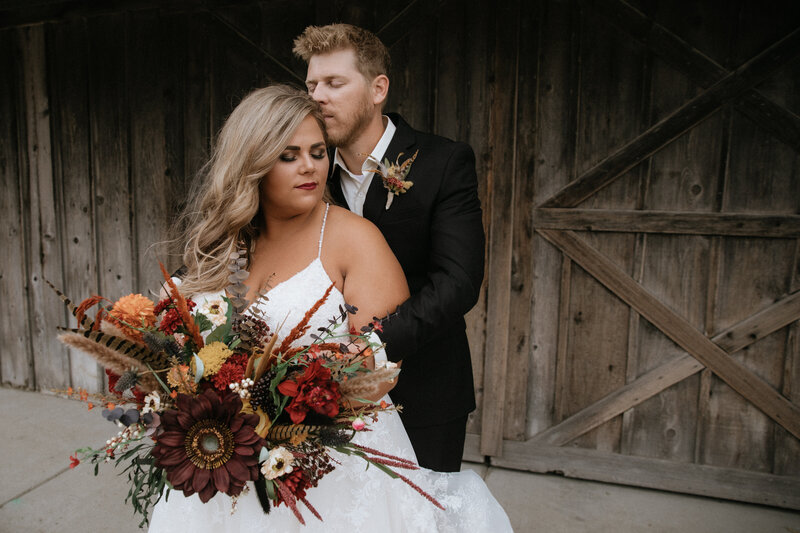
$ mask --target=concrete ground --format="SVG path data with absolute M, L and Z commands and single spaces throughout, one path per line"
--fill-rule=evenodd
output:
M 3 434 L 0 461 L 0 532 L 135 532 L 139 521 L 123 502 L 127 491 L 126 478 L 117 476 L 110 464 L 95 478 L 90 464 L 69 470 L 69 456 L 75 449 L 91 445 L 97 447 L 115 434 L 115 427 L 101 418 L 98 409 L 89 412 L 83 403 L 48 395 L 0 388 L 0 430 Z M 800 513 L 772 508 L 628 487 L 513 471 L 464 462 L 464 467 L 476 470 L 484 479 L 509 516 L 516 532 L 649 532 L 800 533 Z

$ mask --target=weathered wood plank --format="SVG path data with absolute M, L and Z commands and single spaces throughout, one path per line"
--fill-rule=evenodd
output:
M 774 420 L 800 439 L 800 408 L 790 403 L 759 377 L 755 376 L 741 364 L 731 359 L 725 352 L 659 301 L 604 256 L 589 246 L 573 233 L 542 230 L 542 235 L 562 250 L 621 299 L 636 309 L 640 314 L 713 371 L 723 380 Z
M 540 2 L 540 42 L 537 107 L 535 130 L 536 157 L 533 178 L 535 183 L 532 201 L 535 206 L 567 183 L 574 176 L 575 154 L 575 140 L 578 116 L 575 94 L 579 85 L 580 14 L 569 2 Z M 567 331 L 560 327 L 559 316 L 568 317 L 568 308 L 559 312 L 561 305 L 570 301 L 559 296 L 565 278 L 561 273 L 564 257 L 555 247 L 551 246 L 538 234 L 533 233 L 533 285 L 532 332 L 533 355 L 530 371 L 536 382 L 529 384 L 528 426 L 527 433 L 533 435 L 550 426 L 560 417 L 559 384 L 564 374 L 556 369 L 563 362 L 567 339 L 560 340 L 559 331 Z
M 533 232 L 531 212 L 535 183 L 533 176 L 536 154 L 536 131 L 523 125 L 535 123 L 538 90 L 537 65 L 539 38 L 539 5 L 535 2 L 521 2 L 520 6 L 517 80 L 516 131 L 514 196 L 515 200 L 513 226 L 509 308 L 509 338 L 507 367 L 512 370 L 507 372 L 504 429 L 504 438 L 522 440 L 526 439 L 527 413 L 530 367 L 533 356 L 531 333 L 532 325 L 533 281 Z
M 535 472 L 556 473 L 567 477 L 585 479 L 686 493 L 793 509 L 800 509 L 800 479 L 796 477 L 770 475 L 736 469 L 690 464 L 683 464 L 665 460 L 612 454 L 576 448 L 547 447 L 525 443 L 506 441 L 503 447 L 503 456 L 490 458 L 491 465 Z
M 786 341 L 786 354 L 783 373 L 784 377 L 781 389 L 783 395 L 795 403 L 800 403 L 800 321 L 795 321 L 789 328 Z M 800 439 L 795 438 L 776 425 L 774 429 L 775 433 L 775 451 L 773 461 L 773 473 L 785 475 L 800 475 L 800 462 L 796 460 L 800 455 Z M 800 239 L 795 244 L 795 248 L 790 289 L 794 291 L 800 291 Z
M 559 422 L 566 418 L 570 411 L 568 403 L 569 396 L 568 391 L 569 378 L 568 373 L 568 351 L 570 331 L 570 316 L 572 269 L 572 260 L 565 254 L 561 254 L 562 263 L 559 281 L 559 291 L 557 321 L 557 333 L 556 354 L 554 374 L 554 421 Z
M 643 323 L 647 324 L 635 309 L 629 307 L 628 326 L 628 335 L 626 353 L 625 384 L 630 384 L 641 374 L 639 358 L 641 352 Z M 619 453 L 630 454 L 635 444 L 635 437 L 637 433 L 635 425 L 639 413 L 632 409 L 627 409 L 622 414 L 622 423 Z M 637 283 L 641 283 L 644 273 L 645 258 L 647 251 L 648 235 L 641 233 L 636 235 L 633 255 L 634 263 L 631 276 Z M 648 172 L 642 181 L 644 190 L 649 183 L 649 165 Z
M 715 315 L 711 330 L 716 331 L 741 318 L 743 314 L 765 307 L 788 290 L 795 242 L 781 239 L 727 238 L 720 245 L 720 285 L 715 304 Z M 708 409 L 704 440 L 700 456 L 703 463 L 769 472 L 772 468 L 774 445 L 772 438 L 774 432 L 772 422 L 727 385 L 713 378 L 709 384 Z M 742 367 L 747 369 L 766 383 L 779 390 L 782 384 L 787 331 L 781 331 L 753 345 L 740 356 Z M 735 173 L 731 171 L 731 192 L 728 196 L 735 195 L 736 179 Z M 755 281 L 751 274 L 755 267 L 759 273 Z M 740 156 L 732 149 L 731 160 Z M 776 200 L 776 207 L 780 207 L 780 201 Z M 765 263 L 765 256 L 771 259 Z
M 707 87 L 718 81 L 730 72 L 725 68 L 660 24 L 655 22 L 630 5 L 620 0 L 598 0 L 584 2 L 607 23 L 624 31 L 678 70 L 684 73 L 702 87 Z M 777 105 L 758 91 L 751 90 L 746 92 L 735 106 L 752 120 L 795 149 L 800 149 L 800 117 L 781 106 Z M 685 19 L 690 16 L 684 9 L 679 12 L 671 10 Z M 700 38 L 705 49 L 716 44 Z M 708 5 L 685 6 L 690 9 L 702 9 Z M 714 6 L 714 17 L 720 17 L 719 6 Z M 711 14 L 704 12 L 696 16 L 706 19 Z M 682 25 L 678 22 L 672 21 L 676 27 Z M 695 36 L 693 42 L 697 42 L 699 36 Z M 730 19 L 723 17 L 726 22 Z
M 481 455 L 496 455 L 501 454 L 507 378 L 507 364 L 509 351 L 510 295 L 514 214 L 516 209 L 514 151 L 515 142 L 514 119 L 516 100 L 517 53 L 519 40 L 518 5 L 512 5 L 496 10 L 494 22 L 495 44 L 493 63 L 494 83 L 491 102 L 489 130 L 489 140 L 492 157 L 487 178 L 490 184 L 490 218 L 487 249 L 489 259 L 487 277 L 487 322 L 486 351 L 484 355 L 484 384 L 483 413 L 481 425 Z M 508 95 L 509 87 L 514 87 L 514 94 Z M 514 21 L 510 28 L 506 21 Z
M 223 8 L 251 2 L 254 0 L 215 0 L 211 2 L 199 2 L 195 0 L 179 0 L 166 3 L 160 0 L 126 0 L 122 2 L 91 2 L 60 0 L 38 0 L 34 2 L 6 0 L 0 6 L 0 28 L 19 26 L 50 22 L 56 23 L 74 21 L 94 17 L 118 13 L 153 10 L 157 9 L 163 13 L 190 13 L 205 9 L 210 5 L 219 8 Z
M 763 52 L 738 68 L 660 121 L 618 150 L 584 173 L 544 203 L 541 207 L 573 207 L 613 181 L 636 164 L 699 123 L 724 104 L 736 98 L 792 59 L 800 52 L 800 28 L 780 40 Z
M 436 29 L 436 18 L 428 18 L 415 25 L 412 32 L 408 33 L 389 47 L 392 63 L 390 70 L 390 89 L 385 109 L 399 113 L 412 127 L 425 131 L 433 131 L 434 91 L 436 80 L 435 69 L 437 52 Z M 395 80 L 395 84 L 391 86 L 391 80 Z
M 481 455 L 480 450 L 480 435 L 472 432 L 467 432 L 465 441 L 463 457 L 461 458 L 465 461 L 480 463 L 485 462 L 485 456 Z
M 281 64 L 290 69 L 300 81 L 305 79 L 307 69 L 305 62 L 295 57 L 292 52 L 293 40 L 309 25 L 320 22 L 309 19 L 309 13 L 314 12 L 315 5 L 320 3 L 313 0 L 304 0 L 300 1 L 294 1 L 289 4 L 282 3 L 260 2 L 260 26 L 261 34 L 259 44 L 261 49 L 266 50 Z
M 95 241 L 95 223 L 93 212 L 92 172 L 90 167 L 89 105 L 87 78 L 87 38 L 85 21 L 77 20 L 52 26 L 48 51 L 52 98 L 51 105 L 54 128 L 54 162 L 56 179 L 61 183 L 63 192 L 62 235 L 64 258 L 63 291 L 72 299 L 78 301 L 97 293 L 98 286 Z M 94 358 L 78 350 L 69 349 L 70 357 L 71 385 L 76 388 L 81 387 L 93 392 L 102 391 L 104 373 Z M 76 325 L 73 317 L 68 314 L 71 326 Z M 51 305 L 58 305 L 58 299 L 53 297 Z M 51 335 L 57 334 L 53 326 Z
M 168 172 L 166 141 L 168 106 L 165 96 L 169 88 L 169 74 L 165 53 L 166 37 L 169 33 L 162 17 L 152 13 L 132 14 L 128 20 L 127 45 L 129 49 L 136 49 L 137 53 L 130 56 L 128 71 L 129 75 L 130 161 L 134 242 L 133 259 L 137 283 L 136 291 L 145 294 L 157 290 L 163 280 L 157 261 L 164 261 L 167 253 L 167 247 L 164 243 L 169 225 L 171 181 Z
M 618 389 L 560 423 L 534 436 L 529 442 L 558 446 L 563 445 L 580 435 L 594 428 L 703 369 L 703 365 L 690 355 L 684 354 L 641 375 L 635 380 Z M 730 355 L 745 348 L 751 344 L 800 319 L 800 292 L 796 292 L 715 336 L 711 340 Z
M 290 82 L 297 84 L 304 85 L 304 76 L 300 76 L 290 65 L 279 59 L 268 50 L 264 49 L 260 44 L 260 37 L 251 36 L 248 31 L 240 26 L 227 15 L 227 10 L 221 9 L 212 9 L 210 12 L 214 21 L 218 22 L 218 26 L 231 33 L 231 37 L 235 36 L 236 42 L 245 43 L 250 48 L 249 53 L 257 54 L 262 61 L 258 62 L 259 69 L 254 71 L 270 80 Z M 286 42 L 286 47 L 291 48 L 290 38 Z M 255 84 L 248 88 L 255 88 Z
M 735 213 L 698 213 L 671 211 L 642 211 L 613 209 L 537 208 L 533 210 L 534 224 L 537 229 L 558 229 L 584 231 L 701 235 L 713 235 L 787 238 L 800 236 L 800 215 L 773 215 L 753 214 L 745 212 Z
M 185 76 L 183 95 L 183 128 L 185 133 L 183 147 L 184 155 L 183 170 L 185 190 L 191 190 L 200 169 L 210 156 L 211 144 L 215 131 L 212 126 L 212 102 L 210 38 L 200 38 L 196 36 L 210 36 L 207 19 L 202 16 L 192 16 L 184 19 L 187 28 L 184 43 L 186 51 Z
M 726 186 L 722 196 L 722 211 L 796 214 L 800 205 L 800 175 L 796 169 L 800 158 L 797 152 L 776 139 L 770 131 L 734 112 L 730 124 L 730 153 Z M 722 329 L 746 313 L 766 306 L 790 290 L 795 241 L 729 238 L 722 240 L 720 248 L 720 278 L 727 290 L 719 290 L 715 303 L 713 330 Z M 715 377 L 710 379 L 705 437 L 699 460 L 709 464 L 769 472 L 773 470 L 775 445 L 774 438 L 779 432 L 774 423 Z M 775 6 L 760 8 L 746 1 L 740 4 L 740 16 L 748 18 L 748 28 L 741 27 L 736 39 L 731 42 L 732 62 L 740 62 L 762 49 L 766 43 L 787 31 L 787 27 L 797 26 L 797 19 L 791 24 L 792 10 L 784 9 L 779 21 L 766 16 Z M 742 365 L 779 391 L 784 380 L 787 330 L 783 330 L 749 347 L 741 355 Z M 787 94 L 787 102 L 798 101 L 796 95 Z M 755 279 L 747 271 L 757 268 L 759 273 Z M 758 172 L 759 179 L 753 179 L 753 171 Z
M 92 174 L 94 178 L 97 263 L 100 294 L 113 300 L 132 292 L 136 285 L 133 247 L 131 194 L 129 177 L 128 92 L 126 88 L 125 17 L 121 15 L 110 15 L 88 20 L 89 95 L 90 103 L 89 112 Z
M 0 343 L 0 378 L 4 384 L 29 388 L 34 387 L 33 356 L 29 342 L 29 311 L 27 295 L 28 284 L 25 256 L 25 248 L 28 241 L 25 230 L 21 187 L 27 186 L 27 178 L 22 175 L 27 141 L 19 136 L 24 133 L 25 113 L 20 99 L 23 90 L 19 44 L 16 31 L 3 29 L 0 33 L 0 71 L 6 73 L 0 80 L 0 116 L 5 117 L 0 122 L 0 186 L 4 192 L 0 196 L 0 226 L 2 230 L 5 253 L 0 255 L 0 297 L 7 308 L 0 316 L 0 328 L 5 342 Z
M 188 104 L 186 100 L 187 82 L 187 37 L 190 23 L 187 17 L 179 15 L 169 15 L 162 18 L 161 25 L 170 29 L 165 32 L 165 40 L 163 46 L 172 52 L 165 55 L 161 64 L 164 74 L 163 96 L 165 129 L 164 137 L 165 163 L 164 170 L 168 210 L 162 216 L 167 222 L 167 226 L 160 228 L 162 237 L 171 239 L 177 232 L 176 219 L 191 195 L 187 186 L 190 182 L 186 173 L 186 139 L 195 135 L 194 131 L 187 134 L 185 123 Z M 183 263 L 180 239 L 166 242 L 161 250 L 167 255 L 157 258 L 165 263 L 169 272 L 175 272 Z M 156 272 L 160 270 L 152 259 L 145 257 L 146 268 Z M 148 285 L 147 290 L 154 290 L 163 282 L 160 277 L 155 288 Z
M 576 137 L 576 172 L 583 172 L 647 126 L 645 110 L 648 96 L 644 48 L 594 24 L 588 12 L 582 14 L 578 114 Z M 569 336 L 569 388 L 567 392 L 570 414 L 625 383 L 626 363 L 627 328 L 619 326 L 628 322 L 629 310 L 580 269 L 573 269 L 572 302 Z M 587 200 L 585 207 L 636 209 L 642 174 L 647 167 L 641 166 L 630 171 L 627 176 Z M 594 234 L 588 238 L 627 272 L 633 267 L 634 237 L 629 234 Z M 619 451 L 622 420 L 617 419 L 581 437 L 575 445 L 612 451 Z M 615 117 L 613 121 L 608 120 L 609 114 Z
M 476 171 L 478 178 L 478 193 L 481 201 L 484 232 L 487 236 L 491 215 L 489 205 L 490 197 L 488 177 L 491 160 L 491 146 L 486 133 L 489 124 L 491 91 L 486 81 L 490 78 L 493 35 L 485 23 L 491 16 L 491 7 L 484 4 L 479 9 L 467 10 L 466 28 L 465 33 L 470 36 L 466 43 L 464 54 L 469 57 L 479 58 L 474 65 L 465 65 L 466 75 L 467 101 L 469 121 L 462 121 L 466 140 L 472 147 L 476 156 Z M 484 372 L 484 355 L 486 350 L 487 290 L 488 282 L 485 274 L 483 283 L 476 306 L 466 315 L 467 326 L 476 392 L 477 409 L 470 417 L 469 431 L 479 432 L 483 410 Z M 488 254 L 485 255 L 484 271 L 488 273 Z
M 66 320 L 64 308 L 54 304 L 55 299 L 50 288 L 45 284 L 43 276 L 60 282 L 62 274 L 62 262 L 61 239 L 58 216 L 61 201 L 59 184 L 54 182 L 51 151 L 50 108 L 46 75 L 46 54 L 44 26 L 32 26 L 18 30 L 22 55 L 25 115 L 27 136 L 27 157 L 29 178 L 27 196 L 23 199 L 29 207 L 30 244 L 28 262 L 31 346 L 33 351 L 36 385 L 39 389 L 64 388 L 69 385 L 70 377 L 69 355 L 66 349 L 56 338 L 53 328 Z
M 376 30 L 376 34 L 389 49 L 405 37 L 409 32 L 413 30 L 419 21 L 425 20 L 429 20 L 435 16 L 437 4 L 442 4 L 441 0 L 412 0 L 395 16 Z

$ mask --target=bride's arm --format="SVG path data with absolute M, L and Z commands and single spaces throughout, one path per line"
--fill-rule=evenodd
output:
M 340 213 L 341 223 L 335 225 L 336 229 L 333 246 L 328 250 L 334 250 L 343 280 L 342 293 L 346 302 L 358 308 L 357 313 L 349 318 L 351 326 L 360 331 L 361 327 L 369 324 L 377 317 L 382 317 L 393 311 L 409 297 L 409 289 L 401 267 L 379 230 L 371 222 L 345 211 Z M 377 401 L 394 387 L 395 382 L 386 383 L 377 396 L 369 399 Z M 374 366 L 374 362 L 370 359 L 369 364 Z
M 358 308 L 358 312 L 350 317 L 350 322 L 357 330 L 373 321 L 374 317 L 382 317 L 392 312 L 409 297 L 409 289 L 401 267 L 379 230 L 369 221 L 348 213 L 345 219 L 348 223 L 342 224 L 337 233 L 337 247 L 341 261 L 343 280 L 343 295 L 346 302 Z M 347 235 L 346 239 L 340 238 Z

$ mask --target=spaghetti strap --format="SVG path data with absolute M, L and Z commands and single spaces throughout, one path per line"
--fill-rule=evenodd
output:
M 321 250 L 323 242 L 325 228 L 328 212 L 330 205 L 329 203 L 326 203 L 326 209 L 323 218 L 321 230 L 319 239 L 318 248 L 318 253 L 317 258 L 319 259 L 321 256 Z

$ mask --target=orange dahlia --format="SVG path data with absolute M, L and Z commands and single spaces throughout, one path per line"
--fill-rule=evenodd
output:
M 161 416 L 161 426 L 164 430 L 151 453 L 156 459 L 156 466 L 164 468 L 168 479 L 175 489 L 180 490 L 187 496 L 197 493 L 204 504 L 219 491 L 233 496 L 240 494 L 247 481 L 255 481 L 259 476 L 258 458 L 260 450 L 266 442 L 254 432 L 259 420 L 259 415 L 241 413 L 242 403 L 238 394 L 231 392 L 222 398 L 212 389 L 207 389 L 196 397 L 183 394 L 177 396 L 177 410 L 167 410 Z
M 112 309 L 108 314 L 107 319 L 121 328 L 124 333 L 134 339 L 141 340 L 143 334 L 132 327 L 154 327 L 156 323 L 156 319 L 154 311 L 154 305 L 152 301 L 140 294 L 131 294 L 121 298 L 114 304 Z

